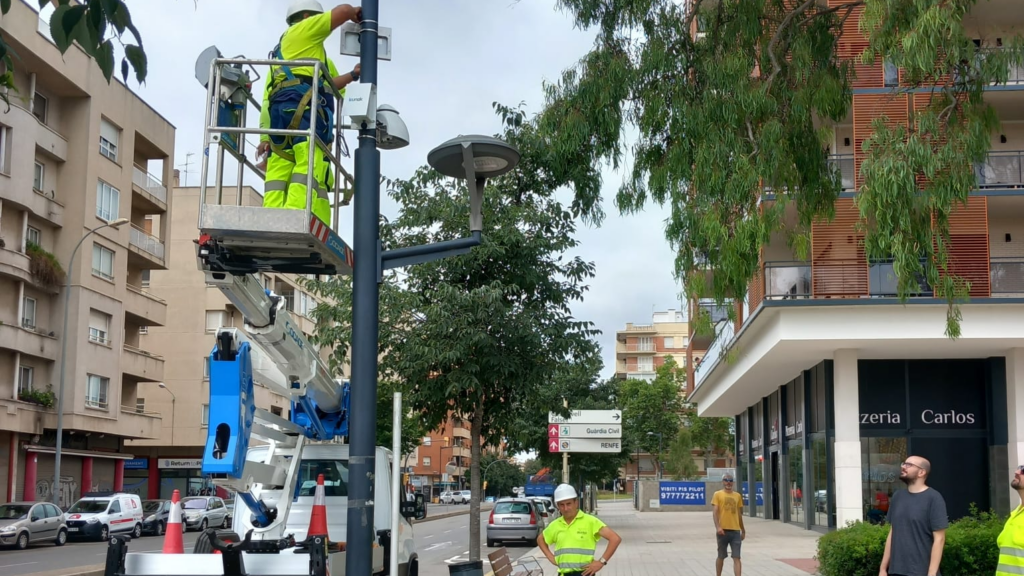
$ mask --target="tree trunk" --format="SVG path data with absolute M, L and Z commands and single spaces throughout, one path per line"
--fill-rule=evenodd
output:
M 471 479 L 470 488 L 471 492 L 469 529 L 470 533 L 470 546 L 469 557 L 470 561 L 480 560 L 481 545 L 480 540 L 481 529 L 480 525 L 481 521 L 481 476 L 480 461 L 482 449 L 480 440 L 482 431 L 483 407 L 481 402 L 477 406 L 474 412 L 471 423 Z

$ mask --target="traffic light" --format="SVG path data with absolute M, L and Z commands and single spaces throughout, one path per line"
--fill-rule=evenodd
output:
M 487 481 L 484 481 L 483 484 L 483 491 L 486 491 L 487 487 Z
M 404 485 L 408 485 L 409 483 L 409 475 L 408 473 L 404 473 L 402 476 L 402 481 Z

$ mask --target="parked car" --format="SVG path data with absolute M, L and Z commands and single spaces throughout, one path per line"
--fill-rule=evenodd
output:
M 440 499 L 441 503 L 448 504 L 454 504 L 467 503 L 471 500 L 470 491 L 446 491 L 441 494 Z
M 171 500 L 161 499 L 154 499 L 142 501 L 144 517 L 143 528 L 143 533 L 160 536 L 164 534 L 168 522 L 172 504 Z M 184 522 L 182 529 L 184 533 Z
M 548 509 L 546 499 L 539 497 L 530 497 L 529 499 L 534 503 L 539 514 L 543 517 L 546 526 L 550 521 L 554 519 L 554 514 L 552 510 Z
M 534 542 L 544 529 L 544 520 L 537 510 L 539 505 L 526 498 L 509 498 L 498 500 L 491 511 L 488 522 L 486 533 L 487 547 L 495 547 L 497 542 L 502 542 L 514 540 Z
M 131 533 L 134 538 L 141 538 L 144 519 L 141 499 L 137 494 L 121 493 L 88 493 L 67 510 L 65 517 L 69 538 L 95 538 L 105 541 L 111 533 Z
M 463 490 L 455 493 L 455 503 L 461 503 L 468 504 L 471 502 L 472 494 L 470 490 Z
M 66 543 L 68 535 L 67 528 L 63 514 L 55 505 L 49 503 L 35 502 L 12 502 L 0 506 L 0 545 L 7 546 L 13 546 L 19 549 L 25 549 L 31 544 L 41 542 L 52 541 L 58 546 L 62 546 Z
M 211 526 L 222 528 L 228 527 L 228 510 L 221 498 L 209 496 L 187 497 L 181 501 L 183 512 L 183 523 L 185 530 L 192 529 L 204 531 Z

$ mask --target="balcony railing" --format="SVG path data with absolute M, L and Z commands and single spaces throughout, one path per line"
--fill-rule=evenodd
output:
M 855 163 L 853 154 L 836 154 L 829 156 L 828 162 L 834 169 L 838 171 L 841 177 L 841 191 L 851 191 L 855 190 Z
M 1024 257 L 1000 257 L 991 259 L 990 268 L 991 293 L 994 295 L 999 294 L 1024 294 Z
M 150 174 L 143 168 L 137 165 L 133 165 L 133 183 L 137 185 L 158 199 L 162 202 L 166 203 L 167 193 L 167 189 L 157 178 Z
M 1013 188 L 1024 187 L 1024 151 L 994 151 L 989 153 L 986 161 L 975 165 L 975 171 L 979 188 Z
M 164 244 L 156 237 L 149 234 L 142 229 L 133 224 L 131 230 L 130 241 L 130 245 L 134 246 L 145 252 L 150 254 L 163 261 L 165 251 Z
M 647 342 L 645 343 L 635 343 L 626 345 L 626 352 L 655 352 L 655 346 L 653 342 Z
M 810 264 L 799 262 L 766 262 L 764 267 L 765 289 L 765 299 L 804 299 L 812 296 L 812 276 Z
M 140 295 L 155 302 L 167 305 L 167 301 L 157 296 L 152 293 L 127 283 L 126 288 L 130 291 Z
M 897 282 L 893 261 L 875 261 L 868 264 L 869 295 L 873 297 L 894 297 L 898 296 Z M 918 278 L 919 292 L 914 296 L 923 297 L 933 297 L 934 291 L 923 276 Z
M 123 347 L 125 351 L 148 357 L 156 360 L 163 361 L 164 357 L 150 352 L 137 347 L 126 344 L 124 344 Z
M 703 379 L 718 362 L 727 352 L 727 347 L 731 342 L 735 334 L 735 322 L 723 322 L 717 325 L 715 335 L 711 344 L 694 371 L 694 379 L 696 383 L 700 383 Z

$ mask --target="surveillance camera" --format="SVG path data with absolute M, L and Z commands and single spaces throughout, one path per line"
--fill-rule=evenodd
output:
M 380 149 L 387 150 L 392 150 L 401 148 L 409 145 L 410 139 L 407 127 L 403 120 L 401 119 L 397 110 L 391 105 L 383 104 L 378 107 L 376 118 L 378 130 L 378 145 Z

